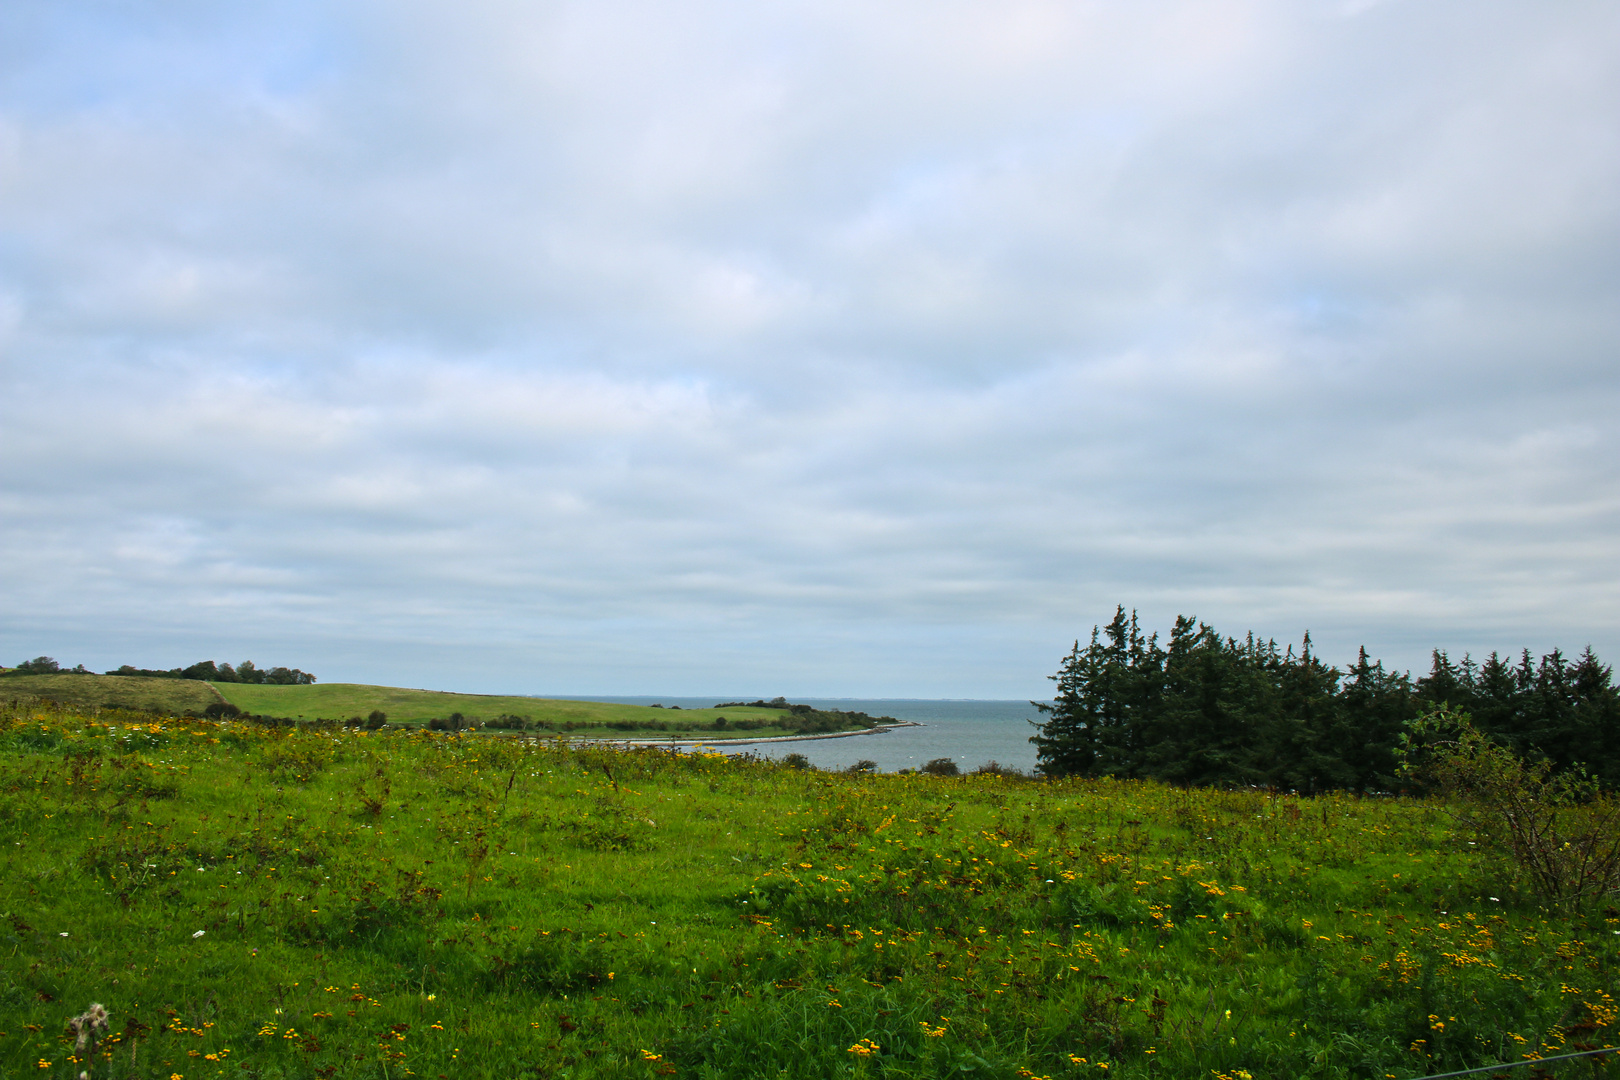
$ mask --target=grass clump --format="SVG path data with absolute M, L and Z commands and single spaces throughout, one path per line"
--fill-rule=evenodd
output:
M 1509 878 L 1434 801 L 1180 789 L 1131 780 L 1034 781 L 993 771 L 962 776 L 833 774 L 745 759 L 470 734 L 268 728 L 239 723 L 20 708 L 0 717 L 0 913 L 10 946 L 0 977 L 0 1076 L 310 1077 L 1149 1077 L 1406 1077 L 1602 1044 L 1615 1037 L 1620 915 L 1609 896 L 1544 908 L 1531 886 Z

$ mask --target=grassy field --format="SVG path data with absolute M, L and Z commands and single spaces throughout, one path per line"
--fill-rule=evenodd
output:
M 1544 910 L 1430 802 L 1181 790 L 1132 781 L 1032 782 L 993 776 L 833 775 L 711 755 L 420 732 L 311 731 L 141 716 L 18 710 L 0 717 L 0 909 L 10 941 L 0 973 L 0 1079 L 91 1075 L 177 1078 L 858 1077 L 1406 1078 L 1614 1040 L 1620 913 L 1607 901 L 1585 910 Z M 110 1011 L 109 1039 L 77 1054 L 63 1024 L 96 1000 Z
M 716 716 L 725 716 L 730 720 L 753 719 L 778 720 L 779 710 L 747 708 L 672 710 L 633 705 L 507 696 L 463 694 L 356 684 L 272 685 L 218 683 L 212 684 L 225 700 L 249 713 L 277 716 L 344 718 L 367 715 L 374 709 L 384 711 L 391 722 L 418 723 L 459 712 L 469 719 L 490 720 L 503 715 L 513 715 L 560 725 L 568 722 L 600 728 L 611 722 L 660 722 L 711 727 Z
M 209 683 L 193 680 L 167 679 L 68 673 L 0 677 L 0 701 L 36 697 L 83 708 L 109 707 L 182 714 L 188 711 L 202 713 L 208 706 L 221 700 Z
M 201 682 L 189 680 L 67 673 L 0 677 L 0 702 L 43 699 L 83 709 L 120 708 L 169 714 L 202 713 L 212 704 L 229 703 L 249 714 L 310 720 L 362 718 L 379 709 L 395 725 L 419 725 L 459 713 L 469 722 L 488 722 L 504 716 L 518 716 L 545 730 L 585 737 L 767 737 L 794 734 L 804 726 L 777 710 L 743 706 L 723 709 L 657 709 L 646 706 L 508 696 L 463 694 L 358 684 L 281 685 Z M 860 719 L 841 719 L 835 714 L 819 714 L 819 730 L 858 730 L 868 725 Z M 723 716 L 727 722 L 717 728 L 716 721 Z

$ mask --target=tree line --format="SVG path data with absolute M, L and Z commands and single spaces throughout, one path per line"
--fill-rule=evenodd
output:
M 262 669 L 249 660 L 234 667 L 230 664 L 201 661 L 188 667 L 163 670 L 147 669 L 126 665 L 104 673 L 108 675 L 195 680 L 234 683 L 292 685 L 308 685 L 316 682 L 316 676 L 298 669 L 279 666 Z M 21 663 L 3 674 L 11 675 L 60 674 L 93 674 L 81 664 L 64 670 L 54 658 L 42 656 Z
M 1479 731 L 1529 761 L 1547 761 L 1555 769 L 1585 768 L 1605 789 L 1620 789 L 1620 688 L 1589 647 L 1573 660 L 1557 649 L 1536 661 L 1526 649 L 1517 660 L 1492 653 L 1483 661 L 1452 661 L 1444 650 L 1434 649 L 1430 673 L 1417 678 L 1387 669 L 1361 649 L 1356 662 L 1341 670 L 1316 656 L 1308 632 L 1298 650 L 1254 637 L 1224 637 L 1192 616 L 1178 616 L 1167 643 L 1141 630 L 1137 618 L 1120 607 L 1111 622 L 1093 630 L 1089 644 L 1076 643 L 1053 677 L 1058 691 L 1051 702 L 1033 702 L 1047 716 L 1032 739 L 1044 774 L 1146 778 L 1187 785 L 1253 784 L 1299 790 L 1396 790 L 1400 785 L 1397 752 L 1407 723 L 1442 703 L 1471 716 Z

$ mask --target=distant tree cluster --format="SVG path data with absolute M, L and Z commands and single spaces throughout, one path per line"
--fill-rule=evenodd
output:
M 56 660 L 48 656 L 42 656 L 29 660 L 22 661 L 15 667 L 4 672 L 9 675 L 37 675 L 67 673 L 72 674 L 91 674 L 82 664 L 66 669 L 62 668 Z
M 165 670 L 141 669 L 126 665 L 105 673 L 110 675 L 197 680 L 232 683 L 288 685 L 307 685 L 316 683 L 316 676 L 299 670 L 278 666 L 260 670 L 252 661 L 244 661 L 233 668 L 231 664 L 202 661 L 188 667 Z
M 278 666 L 260 670 L 252 661 L 244 661 L 234 668 L 228 663 L 203 661 L 187 667 L 164 670 L 146 669 L 125 665 L 104 673 L 110 675 L 257 684 L 306 685 L 316 683 L 316 676 L 299 670 Z M 94 674 L 81 664 L 71 668 L 62 668 L 56 660 L 47 655 L 19 663 L 15 668 L 3 672 L 8 675 L 77 674 Z
M 789 730 L 801 734 L 812 734 L 839 731 L 855 723 L 865 727 L 897 723 L 892 716 L 874 717 L 862 711 L 820 710 L 806 704 L 792 704 L 780 696 L 768 701 L 762 699 L 750 702 L 719 702 L 714 708 L 763 708 L 781 710 L 789 714 L 774 722 Z M 758 721 L 741 720 L 732 722 L 733 727 L 743 730 L 755 729 L 764 725 Z
M 728 702 L 718 703 L 714 708 L 764 708 L 785 710 L 798 715 L 805 715 L 816 711 L 812 706 L 803 704 L 790 704 L 783 697 L 779 696 L 768 701 L 762 699 L 751 702 Z
M 1181 784 L 1259 784 L 1304 791 L 1331 789 L 1392 790 L 1399 785 L 1397 753 L 1404 724 L 1440 703 L 1471 714 L 1479 730 L 1529 760 L 1545 760 L 1558 770 L 1583 765 L 1606 789 L 1620 789 L 1620 688 L 1589 648 L 1573 661 L 1556 650 L 1535 661 L 1526 649 L 1518 661 L 1492 654 L 1484 661 L 1451 661 L 1445 651 L 1435 650 L 1430 674 L 1416 679 L 1369 659 L 1365 650 L 1343 671 L 1314 655 L 1308 633 L 1298 651 L 1254 638 L 1225 638 L 1192 617 L 1177 617 L 1168 642 L 1162 645 L 1121 608 L 1107 626 L 1094 629 L 1088 645 L 1077 642 L 1056 673 L 1057 693 L 1051 702 L 1033 702 L 1047 717 L 1034 738 L 1040 770 L 1047 775 L 1111 776 L 1154 779 Z

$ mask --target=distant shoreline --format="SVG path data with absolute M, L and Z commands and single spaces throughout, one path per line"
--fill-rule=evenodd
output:
M 584 736 L 581 741 L 628 746 L 658 746 L 681 747 L 706 746 L 730 746 L 767 743 L 797 742 L 852 737 L 886 732 L 895 728 L 924 725 L 915 721 L 898 721 L 892 724 L 886 724 L 853 731 L 747 738 L 703 739 L 686 739 L 673 737 L 658 739 L 624 739 Z

